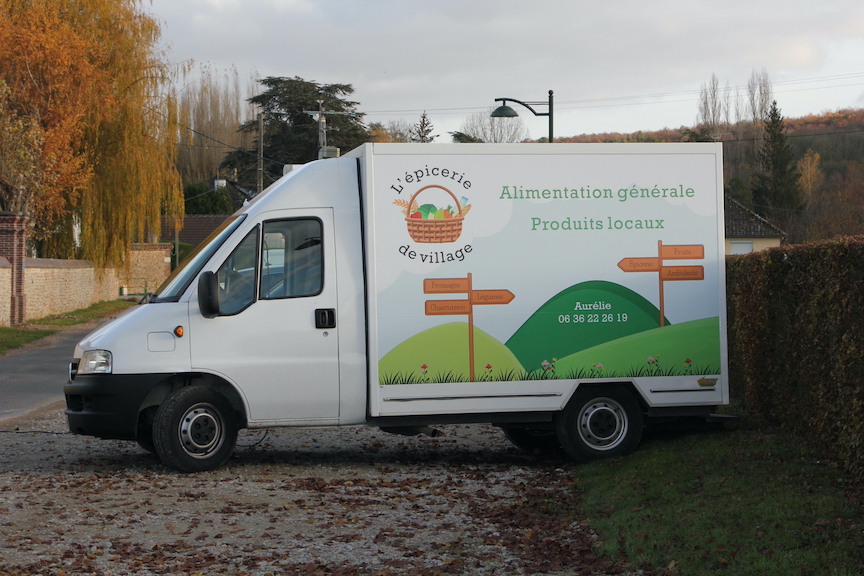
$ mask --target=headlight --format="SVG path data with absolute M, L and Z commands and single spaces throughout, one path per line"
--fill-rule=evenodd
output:
M 107 374 L 112 372 L 112 355 L 110 351 L 104 350 L 90 350 L 83 353 L 79 364 L 77 374 Z

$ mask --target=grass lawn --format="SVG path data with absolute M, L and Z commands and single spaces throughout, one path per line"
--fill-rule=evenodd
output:
M 745 417 L 742 421 L 713 432 L 673 431 L 649 433 L 634 455 L 575 467 L 576 486 L 583 492 L 583 515 L 603 540 L 602 551 L 615 559 L 625 559 L 648 573 L 688 576 L 828 575 L 847 576 L 864 574 L 864 512 L 861 499 L 852 497 L 856 487 L 837 470 L 834 463 L 803 441 L 758 419 Z

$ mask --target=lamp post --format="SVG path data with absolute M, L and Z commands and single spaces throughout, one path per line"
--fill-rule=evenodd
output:
M 502 102 L 502 105 L 497 108 L 491 113 L 490 117 L 497 118 L 502 118 L 517 117 L 518 113 L 511 107 L 507 105 L 508 101 L 517 103 L 527 108 L 536 116 L 548 116 L 549 120 L 548 137 L 549 143 L 553 143 L 553 90 L 548 90 L 548 102 L 539 101 L 535 102 L 525 102 L 512 98 L 496 98 L 494 102 Z M 543 105 L 548 105 L 548 112 L 538 112 L 531 106 Z

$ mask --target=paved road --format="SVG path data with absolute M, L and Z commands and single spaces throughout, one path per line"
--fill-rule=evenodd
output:
M 33 410 L 64 399 L 63 386 L 68 378 L 68 366 L 72 356 L 75 344 L 96 327 L 96 323 L 83 327 L 64 330 L 23 348 L 0 357 L 0 420 L 20 416 Z

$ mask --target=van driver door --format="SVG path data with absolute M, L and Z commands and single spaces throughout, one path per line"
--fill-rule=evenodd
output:
M 287 210 L 271 213 L 243 238 L 216 270 L 219 294 L 219 315 L 209 319 L 201 315 L 195 294 L 190 302 L 192 370 L 215 373 L 235 384 L 247 401 L 250 424 L 269 423 L 325 424 L 339 422 L 339 341 L 337 315 L 336 269 L 332 209 L 296 211 Z

